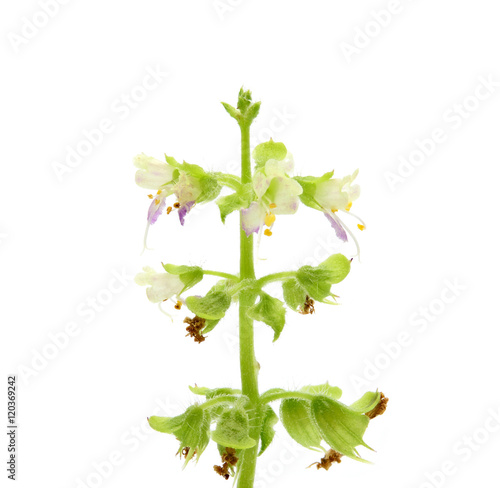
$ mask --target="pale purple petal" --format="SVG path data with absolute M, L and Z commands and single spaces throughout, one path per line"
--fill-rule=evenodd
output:
M 253 232 L 257 233 L 264 222 L 265 214 L 265 209 L 264 211 L 258 202 L 254 202 L 246 209 L 241 209 L 242 217 L 242 226 L 248 238 Z
M 348 240 L 346 232 L 343 227 L 337 219 L 335 215 L 331 215 L 327 213 L 324 213 L 324 214 L 330 223 L 336 234 L 338 238 L 344 242 Z
M 185 217 L 194 205 L 196 201 L 190 201 L 180 208 L 178 212 L 179 218 L 181 225 L 184 225 L 185 221 Z
M 163 211 L 166 205 L 165 198 L 165 197 L 161 198 L 157 198 L 153 199 L 148 211 L 148 220 L 149 224 L 154 224 Z M 158 201 L 159 199 L 159 203 L 155 203 Z

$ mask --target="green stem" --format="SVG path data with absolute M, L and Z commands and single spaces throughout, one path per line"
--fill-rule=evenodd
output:
M 210 408 L 211 408 L 216 405 L 226 403 L 233 403 L 241 399 L 243 397 L 240 395 L 220 395 L 209 400 L 200 405 L 200 407 L 204 410 Z
M 205 275 L 209 275 L 214 276 L 225 278 L 230 280 L 233 281 L 239 282 L 239 277 L 235 275 L 227 273 L 209 270 L 203 270 L 203 274 Z
M 281 272 L 270 274 L 259 279 L 256 284 L 260 287 L 262 287 L 272 282 L 277 281 L 281 281 L 287 279 L 292 278 L 296 276 L 297 272 L 293 271 L 288 271 L 286 272 Z
M 257 376 L 259 366 L 255 358 L 253 321 L 248 315 L 249 308 L 254 304 L 256 297 L 250 293 L 241 293 L 239 300 L 239 330 L 240 364 L 242 388 L 242 393 L 248 397 L 250 401 L 249 408 L 257 408 L 259 401 L 258 381 Z M 247 237 L 242 225 L 242 214 L 240 211 L 240 280 L 255 279 L 253 248 L 253 235 Z M 258 445 L 258 441 L 254 447 L 244 450 L 242 456 L 238 478 L 238 488 L 252 488 L 254 484 Z M 252 182 L 252 176 L 250 156 L 250 123 L 240 123 L 241 135 L 241 184 Z M 249 433 L 250 437 L 259 440 L 260 428 L 257 422 L 253 422 Z
M 283 391 L 279 392 L 271 393 L 267 395 L 266 394 L 262 395 L 261 400 L 262 404 L 266 404 L 276 400 L 289 398 L 293 398 L 309 400 L 313 400 L 316 396 L 309 393 L 296 391 Z

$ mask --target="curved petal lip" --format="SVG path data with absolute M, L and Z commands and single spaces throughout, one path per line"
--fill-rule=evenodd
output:
M 340 223 L 339 223 L 335 217 L 325 212 L 324 214 L 326 218 L 327 218 L 335 232 L 338 238 L 344 242 L 347 242 L 348 238 L 347 239 L 347 234 L 346 232 Z

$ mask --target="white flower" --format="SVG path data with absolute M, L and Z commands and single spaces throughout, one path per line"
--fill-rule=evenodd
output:
M 142 272 L 136 275 L 135 281 L 138 285 L 147 286 L 146 293 L 149 300 L 154 303 L 159 303 L 180 294 L 185 285 L 180 279 L 178 275 L 175 275 L 164 272 L 157 273 L 151 267 L 144 267 Z
M 153 189 L 157 190 L 169 183 L 173 180 L 174 168 L 166 163 L 141 153 L 134 158 L 134 165 L 139 169 L 136 173 L 135 180 L 138 186 L 148 189 Z

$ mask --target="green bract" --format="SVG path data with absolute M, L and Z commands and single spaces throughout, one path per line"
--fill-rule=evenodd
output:
M 291 398 L 281 401 L 280 414 L 281 420 L 288 433 L 296 442 L 309 449 L 321 451 L 321 436 L 312 418 L 311 413 L 310 402 L 302 399 Z
M 249 437 L 249 421 L 248 416 L 245 410 L 238 408 L 231 408 L 223 411 L 217 423 L 217 427 L 211 434 L 212 439 L 220 445 L 237 449 L 247 449 L 252 447 L 256 444 L 255 440 Z
M 227 310 L 231 304 L 231 294 L 227 291 L 228 287 L 226 280 L 215 285 L 204 297 L 195 296 L 191 296 L 186 299 L 186 304 L 190 311 L 202 318 L 210 320 L 218 320 L 224 317 Z
M 274 142 L 271 138 L 270 141 L 257 145 L 253 151 L 252 156 L 256 163 L 257 168 L 262 166 L 269 160 L 275 160 L 280 161 L 284 159 L 287 154 L 287 150 L 284 144 L 280 142 Z
M 285 324 L 285 308 L 283 304 L 279 299 L 272 297 L 266 293 L 262 292 L 258 303 L 254 305 L 248 310 L 248 314 L 251 318 L 265 323 L 273 329 L 274 333 L 274 337 L 273 341 L 276 341 L 279 337 Z
M 269 445 L 271 444 L 274 437 L 275 433 L 274 425 L 279 421 L 278 417 L 272 408 L 268 405 L 265 410 L 264 415 L 260 437 L 261 441 L 260 449 L 258 456 L 262 455 Z

